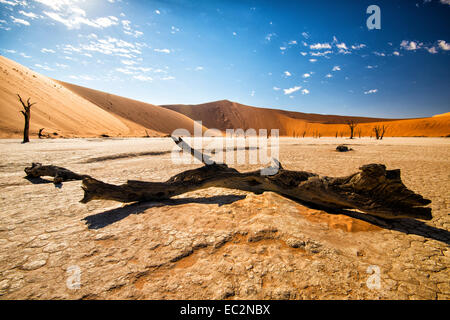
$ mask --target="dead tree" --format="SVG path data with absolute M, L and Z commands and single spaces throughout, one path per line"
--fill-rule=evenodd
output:
M 387 126 L 383 125 L 382 124 L 380 136 L 380 140 L 382 140 L 387 129 Z
M 192 148 L 180 138 L 172 137 L 176 144 L 204 163 L 202 167 L 182 172 L 163 182 L 149 182 L 130 180 L 121 185 L 115 185 L 103 182 L 86 175 L 79 175 L 61 167 L 36 165 L 24 171 L 33 176 L 41 176 L 48 175 L 58 177 L 60 182 L 70 178 L 77 179 L 82 179 L 83 199 L 79 202 L 86 203 L 95 200 L 112 200 L 126 203 L 140 201 L 161 201 L 188 192 L 213 187 L 236 189 L 260 194 L 266 191 L 270 191 L 298 201 L 329 209 L 356 209 L 372 215 L 388 219 L 399 218 L 412 218 L 428 220 L 432 219 L 431 208 L 425 206 L 432 202 L 408 189 L 401 181 L 399 169 L 387 170 L 383 164 L 370 164 L 360 167 L 360 171 L 345 177 L 329 177 L 303 171 L 293 171 L 284 169 L 278 161 L 274 159 L 275 166 L 267 168 L 271 170 L 261 171 L 241 172 L 229 167 L 225 164 L 212 161 L 210 157 Z
M 42 133 L 44 129 L 45 128 L 40 128 L 38 134 L 39 139 L 43 139 L 42 138 L 44 135 Z
M 373 127 L 373 131 L 377 140 L 382 140 L 387 129 L 387 126 L 383 125 L 381 126 L 377 125 Z
M 26 143 L 29 142 L 29 128 L 31 112 L 31 106 L 35 104 L 36 103 L 30 103 L 30 99 L 29 97 L 25 105 L 20 95 L 18 93 L 17 95 L 24 109 L 20 112 L 23 114 L 25 122 L 24 127 L 23 135 L 23 139 L 22 143 Z
M 361 134 L 362 130 L 363 129 L 359 128 L 357 130 L 358 137 L 361 138 Z
M 353 139 L 354 131 L 354 130 L 357 126 L 357 123 L 352 120 L 347 120 L 346 125 L 347 123 L 347 125 L 350 129 L 350 139 Z

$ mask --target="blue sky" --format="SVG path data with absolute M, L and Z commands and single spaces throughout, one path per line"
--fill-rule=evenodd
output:
M 162 1 L 78 0 L 0 0 L 0 53 L 46 76 L 155 104 L 193 104 L 226 99 L 249 105 L 315 113 L 384 117 L 422 117 L 450 111 L 450 0 L 370 1 L 326 1 L 168 0 Z M 381 29 L 369 30 L 366 25 L 368 5 L 378 5 L 381 12 Z

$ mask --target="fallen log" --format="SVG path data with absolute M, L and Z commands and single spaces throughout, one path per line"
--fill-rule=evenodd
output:
M 383 164 L 370 164 L 360 167 L 361 171 L 345 177 L 329 177 L 307 172 L 286 170 L 276 160 L 277 169 L 273 175 L 262 175 L 260 170 L 249 172 L 240 172 L 221 163 L 216 163 L 207 156 L 196 150 L 190 148 L 191 154 L 206 165 L 199 168 L 182 172 L 163 182 L 148 182 L 129 180 L 125 184 L 119 185 L 108 184 L 88 176 L 84 177 L 82 181 L 82 188 L 84 192 L 84 198 L 79 202 L 86 203 L 95 199 L 112 200 L 121 202 L 152 201 L 159 201 L 191 191 L 212 187 L 217 187 L 242 190 L 258 194 L 268 191 L 274 192 L 298 201 L 329 209 L 356 209 L 369 214 L 387 219 L 400 218 L 413 218 L 427 220 L 432 220 L 431 208 L 425 206 L 432 202 L 408 189 L 401 181 L 399 169 L 387 170 Z M 174 138 L 175 143 L 186 151 L 188 145 L 180 138 Z
M 54 177 L 54 185 L 60 183 L 64 181 L 79 180 L 89 177 L 88 175 L 81 175 L 71 171 L 65 168 L 51 165 L 43 165 L 40 163 L 32 163 L 32 167 L 26 167 L 24 170 L 27 175 L 26 178 L 37 178 L 43 176 L 49 176 Z

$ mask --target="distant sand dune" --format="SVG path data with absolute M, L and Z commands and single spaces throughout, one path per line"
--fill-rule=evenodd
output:
M 373 136 L 373 126 L 388 126 L 385 136 L 447 136 L 450 132 L 450 113 L 427 118 L 415 119 L 388 119 L 331 115 L 312 114 L 247 106 L 226 100 L 219 101 L 196 105 L 165 105 L 163 107 L 182 113 L 195 120 L 202 120 L 204 125 L 209 128 L 216 128 L 221 130 L 241 128 L 245 129 L 250 128 L 258 129 L 262 128 L 268 130 L 278 128 L 280 136 L 302 136 L 305 131 L 308 137 L 320 134 L 322 136 L 333 136 L 337 135 L 349 136 L 350 131 L 346 124 L 346 120 L 352 120 L 358 123 L 355 136 L 361 128 L 361 136 Z

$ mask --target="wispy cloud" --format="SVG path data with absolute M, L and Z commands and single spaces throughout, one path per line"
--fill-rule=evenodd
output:
M 372 94 L 378 92 L 378 89 L 371 89 L 369 90 L 364 92 L 364 94 Z
M 315 43 L 317 44 L 310 45 L 310 49 L 315 50 L 327 49 L 331 49 L 331 45 L 328 43 Z
M 288 71 L 284 71 L 284 75 L 287 77 L 290 77 L 292 74 Z
M 142 75 L 135 75 L 137 76 L 133 76 L 133 78 L 141 81 L 152 81 L 153 79 L 151 77 Z
M 291 88 L 285 89 L 283 89 L 285 95 L 288 95 L 294 92 L 299 91 L 302 87 L 300 86 L 296 86 Z
M 13 17 L 15 16 L 10 16 L 10 19 L 11 17 L 13 23 L 18 24 L 27 25 L 25 26 L 30 26 L 30 23 L 28 21 L 18 18 Z
M 168 49 L 161 49 L 155 48 L 154 51 L 157 52 L 162 53 L 166 53 L 168 54 L 172 52 Z
M 40 50 L 42 53 L 55 53 L 56 51 L 51 49 L 43 48 Z
M 332 71 L 340 71 L 341 70 L 340 66 L 334 66 L 332 69 Z

